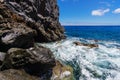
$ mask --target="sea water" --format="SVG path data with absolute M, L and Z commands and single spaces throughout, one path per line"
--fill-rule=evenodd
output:
M 120 26 L 65 26 L 65 33 L 67 37 L 67 39 L 60 41 L 52 43 L 42 44 L 42 45 L 47 47 L 51 49 L 57 59 L 68 65 L 72 66 L 74 70 L 74 75 L 76 80 L 120 80 Z M 96 44 L 99 46 L 97 47 L 91 48 L 87 46 L 78 46 L 72 43 L 77 42 L 88 44 Z

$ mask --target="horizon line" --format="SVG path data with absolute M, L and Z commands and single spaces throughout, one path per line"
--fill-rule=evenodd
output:
M 92 24 L 88 25 L 80 25 L 72 24 L 74 25 L 69 24 L 65 25 L 67 24 L 63 25 L 65 24 L 60 24 L 63 26 L 120 26 L 120 25 L 114 24 L 109 24 L 111 25 L 106 24 L 102 24 L 98 25 L 99 24 L 95 25 L 90 25 Z

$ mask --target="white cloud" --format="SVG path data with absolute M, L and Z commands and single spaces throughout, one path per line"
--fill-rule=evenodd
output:
M 91 14 L 93 15 L 91 16 L 102 16 L 106 13 L 110 11 L 110 9 L 99 9 L 97 10 L 93 10 Z
M 120 8 L 118 8 L 114 10 L 113 13 L 118 14 L 120 14 Z

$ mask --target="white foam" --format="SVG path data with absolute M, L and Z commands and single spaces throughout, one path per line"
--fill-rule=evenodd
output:
M 60 79 L 62 79 L 71 75 L 71 72 L 70 71 L 66 71 L 64 72 L 60 75 Z
M 73 42 L 81 40 L 84 42 L 92 43 L 96 43 L 96 42 L 92 40 L 88 40 L 76 38 L 74 38 L 70 39 L 72 38 L 62 41 L 54 43 L 42 44 L 42 45 L 47 47 L 51 49 L 56 57 L 58 59 L 64 61 L 72 61 L 72 63 L 75 59 L 76 61 L 79 65 L 79 67 L 81 70 L 80 74 L 81 72 L 80 80 L 120 80 L 120 49 L 118 49 L 116 45 L 120 45 L 120 44 L 115 42 L 111 42 L 101 41 L 97 42 L 99 46 L 99 48 L 91 48 L 84 46 L 77 46 L 73 44 Z M 85 76 L 82 76 L 83 75 Z

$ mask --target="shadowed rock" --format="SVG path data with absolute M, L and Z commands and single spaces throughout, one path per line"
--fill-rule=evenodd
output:
M 50 69 L 54 66 L 55 66 L 55 60 L 53 55 L 51 51 L 49 49 L 39 46 L 41 47 L 35 47 L 25 50 L 26 49 L 15 48 L 11 48 L 8 52 L 8 54 L 7 54 L 4 62 L 2 68 L 2 70 L 13 68 L 17 69 L 20 68 L 25 68 L 26 70 L 27 71 L 32 74 L 35 74 L 40 72 L 41 71 L 46 71 Z

